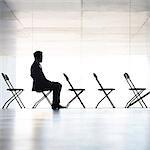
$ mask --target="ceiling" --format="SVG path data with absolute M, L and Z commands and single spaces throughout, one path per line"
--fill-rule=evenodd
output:
M 98 52 L 101 54 L 126 54 L 130 51 L 136 54 L 148 54 L 149 42 L 150 8 L 150 0 L 0 0 L 0 55 L 26 54 L 30 53 L 36 49 L 51 49 L 56 50 L 50 53 L 57 55 L 62 49 L 62 53 L 71 53 L 76 50 L 79 49 L 86 53 L 90 53 Z M 80 47 L 82 42 L 82 48 Z

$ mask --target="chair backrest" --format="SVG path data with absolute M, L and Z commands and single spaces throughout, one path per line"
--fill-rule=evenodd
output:
M 132 81 L 128 73 L 124 73 L 124 76 L 127 82 L 131 89 L 134 88 L 135 88 L 135 86 Z
M 102 90 L 103 89 L 104 89 L 102 85 L 98 79 L 97 75 L 94 73 L 93 74 L 93 75 L 100 86 Z
M 68 76 L 64 73 L 63 74 L 65 77 L 68 82 L 69 80 Z
M 5 80 L 9 80 L 9 79 L 7 75 L 3 73 L 1 73 L 4 79 Z
M 9 88 L 10 89 L 14 89 L 14 88 L 10 81 L 8 76 L 6 74 L 2 73 L 1 72 L 3 79 L 4 77 L 4 79 L 6 83 Z
M 63 74 L 64 76 L 72 89 L 74 89 L 74 88 L 70 81 L 69 80 L 68 76 L 64 73 Z
M 129 75 L 127 74 L 129 73 L 124 73 L 125 80 L 126 79 L 130 79 Z
M 93 74 L 96 79 L 98 79 L 97 75 L 94 73 Z

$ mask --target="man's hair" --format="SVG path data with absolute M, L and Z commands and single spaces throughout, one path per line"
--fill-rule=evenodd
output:
M 42 56 L 42 52 L 41 51 L 38 51 L 34 52 L 33 56 L 34 54 L 34 58 L 38 58 L 41 54 Z

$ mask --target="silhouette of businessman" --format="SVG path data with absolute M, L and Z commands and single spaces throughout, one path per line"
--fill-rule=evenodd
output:
M 42 70 L 41 64 L 40 63 L 42 62 L 43 56 L 41 51 L 37 51 L 33 54 L 35 59 L 31 67 L 31 76 L 33 80 L 33 84 L 32 91 L 36 91 L 38 92 L 45 91 L 49 91 L 47 90 L 53 91 L 53 96 L 52 109 L 56 110 L 54 109 L 67 108 L 63 106 L 62 106 L 58 103 L 60 103 L 60 94 L 62 86 L 60 83 L 56 82 L 54 82 L 47 80 Z

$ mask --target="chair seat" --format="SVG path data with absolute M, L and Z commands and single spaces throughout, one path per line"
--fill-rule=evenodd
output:
M 16 90 L 20 91 L 18 90 L 22 91 L 25 89 L 6 89 L 9 91 L 18 91 Z
M 86 89 L 68 89 L 71 91 L 84 91 Z
M 108 88 L 106 89 L 97 89 L 101 91 L 108 90 L 116 90 L 112 88 Z
M 131 88 L 128 90 L 146 90 L 146 88 Z
M 48 90 L 32 90 L 32 91 L 36 92 L 40 92 L 49 91 L 51 90 L 46 89 Z

